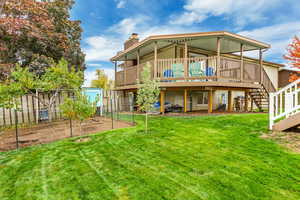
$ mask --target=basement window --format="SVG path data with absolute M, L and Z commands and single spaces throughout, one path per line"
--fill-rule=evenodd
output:
M 201 92 L 197 94 L 197 104 L 199 105 L 203 105 L 208 104 L 208 92 Z

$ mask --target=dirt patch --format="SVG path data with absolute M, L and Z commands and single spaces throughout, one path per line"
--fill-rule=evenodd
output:
M 66 138 L 71 137 L 70 122 L 66 120 L 67 121 L 62 121 L 50 123 L 45 123 L 32 126 L 33 127 L 21 128 L 19 130 L 19 147 L 24 147 L 33 145 L 40 144 L 48 143 Z M 82 135 L 86 135 L 106 131 L 112 129 L 112 123 L 110 118 L 97 117 L 90 120 L 88 120 L 82 123 Z M 14 129 L 10 130 L 7 130 L 0 132 L 0 151 L 5 151 L 15 149 L 16 145 L 15 130 Z M 114 120 L 114 129 L 121 128 L 129 127 L 133 124 L 127 122 Z M 80 136 L 80 130 L 78 122 L 73 122 L 72 136 Z
M 92 139 L 89 137 L 83 137 L 85 138 L 80 138 L 74 141 L 74 142 L 78 143 L 82 143 L 90 141 Z
M 274 132 L 267 134 L 262 135 L 261 137 L 266 139 L 270 139 L 277 142 L 279 144 L 286 147 L 295 152 L 300 153 L 300 130 L 294 130 L 290 132 Z

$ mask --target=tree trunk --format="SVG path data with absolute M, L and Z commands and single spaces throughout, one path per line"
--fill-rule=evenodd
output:
M 16 148 L 18 149 L 19 148 L 19 144 L 18 131 L 18 118 L 17 111 L 15 108 L 15 132 L 16 136 L 15 134 L 16 138 Z
M 145 131 L 147 135 L 148 132 L 148 112 L 146 112 L 145 123 Z
M 70 136 L 73 137 L 73 130 L 72 123 L 72 119 L 70 119 Z
M 80 132 L 79 130 L 80 134 L 80 138 L 82 136 L 82 122 L 81 120 L 79 124 Z M 81 140 L 82 139 L 80 139 L 80 140 Z
M 48 109 L 48 121 L 51 122 L 52 122 L 52 116 L 51 109 L 51 105 L 49 105 L 47 109 Z

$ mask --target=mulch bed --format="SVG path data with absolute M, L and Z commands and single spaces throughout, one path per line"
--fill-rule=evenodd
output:
M 48 143 L 70 137 L 70 125 L 69 121 L 58 121 L 60 122 L 44 123 L 25 128 L 19 128 L 19 147 L 23 148 L 23 147 L 35 145 Z M 112 128 L 111 118 L 98 117 L 88 120 L 82 123 L 82 135 L 86 135 L 100 132 L 109 130 L 113 129 Z M 0 151 L 6 151 L 11 150 L 16 148 L 15 129 L 10 129 L 12 130 L 7 130 L 0 132 Z M 121 121 L 114 121 L 114 129 L 119 128 L 123 128 L 132 126 L 132 124 L 127 122 Z M 73 122 L 73 130 L 72 136 L 80 136 L 80 130 L 78 122 Z
M 286 147 L 291 150 L 297 153 L 300 153 L 300 128 L 292 130 L 291 130 L 287 132 L 274 132 L 262 135 L 261 137 L 266 139 L 270 139 L 277 142 L 279 144 Z

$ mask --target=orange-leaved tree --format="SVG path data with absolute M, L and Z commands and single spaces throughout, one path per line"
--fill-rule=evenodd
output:
M 295 36 L 291 44 L 288 45 L 287 51 L 288 53 L 283 57 L 286 59 L 291 62 L 292 67 L 296 68 L 300 70 L 300 39 L 296 36 Z M 299 72 L 291 75 L 289 80 L 290 82 L 294 82 L 296 80 L 300 78 L 300 72 Z

